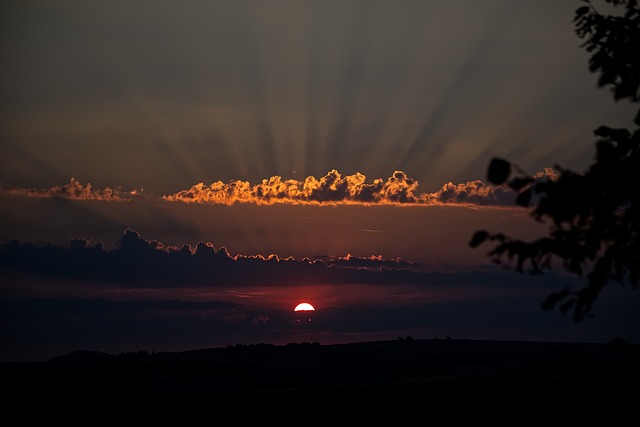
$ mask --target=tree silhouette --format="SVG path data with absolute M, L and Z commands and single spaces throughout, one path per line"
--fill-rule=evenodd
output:
M 640 109 L 634 119 L 635 130 L 600 126 L 594 132 L 597 138 L 593 161 L 583 174 L 555 165 L 558 175 L 543 179 L 525 175 L 512 162 L 499 158 L 492 159 L 488 165 L 487 179 L 494 184 L 507 186 L 517 192 L 516 204 L 531 208 L 532 217 L 548 226 L 548 234 L 541 238 L 527 242 L 509 237 L 501 233 L 492 233 L 482 230 L 475 233 L 468 244 L 474 248 L 486 242 L 493 242 L 493 248 L 486 254 L 496 263 L 534 274 L 541 274 L 559 262 L 566 271 L 586 279 L 586 285 L 579 289 L 566 288 L 548 295 L 542 304 L 542 309 L 551 310 L 557 306 L 562 313 L 573 311 L 573 321 L 580 322 L 592 315 L 593 305 L 606 284 L 615 283 L 637 289 L 640 272 L 640 221 L 639 204 L 640 192 L 637 187 L 640 182 Z M 640 71 L 640 11 L 636 0 L 604 0 L 609 14 L 602 13 L 588 0 L 582 0 L 585 4 L 575 10 L 573 22 L 577 36 L 584 41 L 580 46 L 590 53 L 589 71 L 599 74 L 598 87 L 610 87 L 615 101 L 626 100 L 634 104 L 639 103 Z

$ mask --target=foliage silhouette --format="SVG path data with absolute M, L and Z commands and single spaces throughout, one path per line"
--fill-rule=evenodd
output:
M 528 242 L 484 230 L 476 231 L 468 244 L 474 248 L 486 242 L 494 242 L 494 247 L 486 254 L 496 263 L 509 267 L 514 266 L 519 273 L 541 274 L 559 261 L 565 270 L 580 277 L 586 277 L 586 285 L 578 290 L 566 288 L 548 295 L 542 305 L 543 310 L 552 310 L 557 306 L 562 313 L 573 311 L 572 319 L 578 323 L 593 315 L 593 305 L 606 284 L 615 283 L 637 289 L 640 275 L 640 222 L 639 203 L 640 193 L 635 187 L 640 181 L 640 109 L 634 119 L 635 130 L 622 129 L 600 126 L 593 132 L 597 137 L 595 155 L 592 163 L 583 174 L 555 165 L 557 176 L 542 180 L 525 174 L 509 161 L 499 158 L 492 159 L 488 167 L 487 179 L 496 185 L 508 186 L 518 193 L 516 204 L 532 208 L 531 214 L 534 219 L 548 225 L 548 234 L 544 237 Z M 615 102 L 625 99 L 634 104 L 639 103 L 640 73 L 640 11 L 636 0 L 604 0 L 613 13 L 603 14 L 588 0 L 583 0 L 584 5 L 576 9 L 573 20 L 576 35 L 584 42 L 580 45 L 590 53 L 589 71 L 599 74 L 598 87 L 610 87 Z

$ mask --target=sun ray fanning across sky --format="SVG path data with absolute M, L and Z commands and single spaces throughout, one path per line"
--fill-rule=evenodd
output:
M 408 331 L 487 338 L 602 340 L 615 330 L 637 339 L 638 310 L 617 310 L 606 304 L 605 321 L 578 331 L 537 311 L 545 289 L 574 283 L 560 275 L 515 278 L 468 245 L 475 230 L 494 228 L 521 238 L 539 239 L 546 224 L 531 220 L 531 208 L 514 204 L 518 194 L 508 186 L 488 183 L 486 166 L 493 156 L 505 157 L 539 181 L 555 182 L 560 166 L 578 171 L 593 158 L 593 130 L 600 124 L 622 128 L 633 119 L 636 110 L 599 89 L 571 24 L 575 4 L 560 1 L 464 0 L 441 2 L 406 0 L 261 0 L 57 2 L 4 1 L 0 12 L 0 43 L 4 60 L 0 76 L 0 323 L 12 326 L 0 331 L 0 358 L 35 358 L 71 347 L 122 350 L 144 338 L 164 349 L 315 337 L 332 342 L 407 335 Z M 308 327 L 291 330 L 292 306 L 310 300 L 318 309 Z

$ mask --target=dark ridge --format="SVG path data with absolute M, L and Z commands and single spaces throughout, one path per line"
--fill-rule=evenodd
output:
M 59 362 L 71 362 L 79 360 L 92 359 L 109 358 L 114 356 L 103 352 L 97 351 L 78 350 L 63 355 L 52 358 L 48 362 L 54 363 Z
M 293 343 L 281 346 L 266 344 L 244 345 L 179 352 L 133 352 L 114 355 L 90 351 L 78 351 L 43 362 L 1 364 L 0 368 L 7 412 L 17 411 L 27 421 L 34 407 L 46 412 L 50 418 L 102 414 L 106 416 L 144 415 L 149 422 L 152 417 L 209 415 L 217 421 L 295 421 L 312 414 L 314 421 L 357 418 L 360 422 L 386 419 L 399 422 L 446 411 L 450 420 L 474 414 L 479 417 L 505 417 L 514 411 L 527 414 L 527 419 L 555 419 L 588 420 L 597 415 L 607 416 L 610 423 L 619 415 L 630 415 L 635 407 L 635 395 L 624 391 L 636 386 L 640 377 L 640 347 L 617 340 L 607 344 L 494 341 L 439 339 L 406 339 L 334 345 L 312 343 Z

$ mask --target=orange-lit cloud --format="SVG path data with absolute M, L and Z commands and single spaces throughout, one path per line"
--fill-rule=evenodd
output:
M 277 203 L 323 205 L 352 204 L 367 205 L 441 205 L 445 204 L 499 206 L 514 204 L 515 193 L 506 186 L 496 187 L 477 180 L 459 184 L 447 183 L 438 191 L 431 193 L 418 193 L 418 180 L 408 177 L 403 171 L 396 171 L 386 180 L 378 178 L 368 182 L 362 173 L 343 176 L 335 169 L 319 179 L 310 176 L 303 180 L 290 179 L 284 180 L 279 176 L 263 179 L 261 183 L 253 185 L 247 181 L 215 182 L 208 186 L 202 183 L 170 195 L 163 196 L 164 200 L 197 203 L 232 205 L 236 203 L 252 203 L 260 205 L 269 205 Z M 536 176 L 540 179 L 547 177 L 553 178 L 553 170 L 547 169 Z
M 318 179 L 310 175 L 304 180 L 289 179 L 284 180 L 279 176 L 275 176 L 253 185 L 249 182 L 239 180 L 227 182 L 217 181 L 208 186 L 200 182 L 189 189 L 161 197 L 164 201 L 224 205 L 232 205 L 242 203 L 262 205 L 285 204 L 310 205 L 383 205 L 406 206 L 462 205 L 475 206 L 514 206 L 516 193 L 505 185 L 496 187 L 478 180 L 457 184 L 450 182 L 445 184 L 437 191 L 430 193 L 418 191 L 419 181 L 409 177 L 402 171 L 396 171 L 386 180 L 379 178 L 370 181 L 361 173 L 343 176 L 335 169 Z M 58 197 L 81 200 L 128 201 L 143 195 L 143 190 L 124 191 L 118 187 L 94 188 L 91 183 L 83 184 L 72 177 L 68 184 L 43 189 L 25 188 L 0 189 L 0 195 L 6 195 L 36 197 Z M 535 179 L 556 179 L 556 174 L 549 168 L 535 175 Z M 372 232 L 378 230 L 362 230 Z
M 25 188 L 0 189 L 0 194 L 9 195 L 35 197 L 59 197 L 71 199 L 88 200 L 117 201 L 125 201 L 132 200 L 134 197 L 142 194 L 142 190 L 123 191 L 119 188 L 114 188 L 106 187 L 102 189 L 96 189 L 90 183 L 84 184 L 73 178 L 71 178 L 69 183 L 64 185 L 51 187 L 47 189 Z

